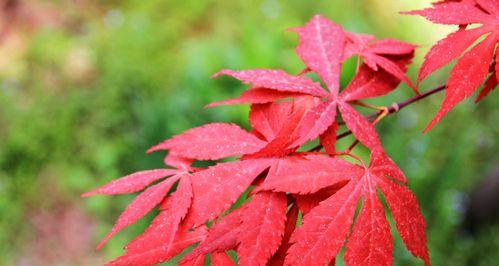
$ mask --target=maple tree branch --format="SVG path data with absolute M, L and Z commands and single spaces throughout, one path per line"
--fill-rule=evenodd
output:
M 414 96 L 414 97 L 408 99 L 408 100 L 395 104 L 388 108 L 388 113 L 387 115 L 394 113 L 403 108 L 413 103 L 423 99 L 438 92 L 445 90 L 446 86 L 447 85 L 440 85 L 422 94 Z
M 429 96 L 439 92 L 445 90 L 446 85 L 441 85 L 424 92 L 426 93 L 419 94 L 399 103 L 395 103 L 389 107 L 384 110 L 379 111 L 366 116 L 366 117 L 370 122 L 377 117 L 383 112 L 387 112 L 385 116 L 388 116 L 399 111 L 407 106 L 419 101 Z M 341 139 L 353 133 L 349 130 L 342 133 L 337 136 L 337 140 Z M 316 151 L 323 147 L 320 143 L 316 146 L 309 150 L 311 151 Z

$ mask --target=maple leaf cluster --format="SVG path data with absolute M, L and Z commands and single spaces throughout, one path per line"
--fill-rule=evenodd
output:
M 354 106 L 368 106 L 360 100 L 386 95 L 404 82 L 418 94 L 417 87 L 404 75 L 414 54 L 415 46 L 395 39 L 378 39 L 370 35 L 350 33 L 322 16 L 316 15 L 304 26 L 291 29 L 298 35 L 297 54 L 306 66 L 297 76 L 275 69 L 223 70 L 213 76 L 227 75 L 251 86 L 237 98 L 211 103 L 210 107 L 229 104 L 250 104 L 249 122 L 252 128 L 249 132 L 232 123 L 212 123 L 193 128 L 153 146 L 148 152 L 167 151 L 164 161 L 167 168 L 142 171 L 118 179 L 82 195 L 135 193 L 141 191 L 120 216 L 115 224 L 97 247 L 102 246 L 116 233 L 139 219 L 155 208 L 159 211 L 146 231 L 128 244 L 123 255 L 108 263 L 108 265 L 153 265 L 169 260 L 190 246 L 198 244 L 180 260 L 180 265 L 203 265 L 208 258 L 212 265 L 235 265 L 234 261 L 225 251 L 236 250 L 238 265 L 316 265 L 333 264 L 341 248 L 345 247 L 344 259 L 347 265 L 392 265 L 393 241 L 383 202 L 385 201 L 398 232 L 409 251 L 429 265 L 429 255 L 426 245 L 425 224 L 415 197 L 408 188 L 406 177 L 384 150 L 374 126 L 387 112 L 388 108 L 380 109 L 375 118 L 363 116 Z M 409 13 L 422 15 L 435 22 L 461 25 L 459 30 L 437 44 L 429 53 L 421 70 L 418 81 L 459 55 L 481 35 L 489 34 L 484 40 L 462 56 L 452 71 L 443 105 L 430 127 L 453 106 L 479 86 L 481 81 L 489 72 L 493 51 L 498 39 L 498 6 L 496 0 L 439 2 L 432 8 Z M 347 86 L 340 90 L 339 78 L 343 62 L 353 56 L 358 56 L 359 64 L 355 75 Z M 339 151 L 335 148 L 339 127 L 345 127 L 357 139 L 347 150 Z M 351 152 L 358 142 L 370 150 L 370 161 L 366 162 Z M 300 149 L 304 144 L 319 139 L 320 147 L 307 151 Z M 193 162 L 210 161 L 215 165 L 206 168 L 193 167 Z M 499 72 L 497 68 L 487 82 L 496 85 Z M 483 27 L 467 30 L 463 26 L 472 23 L 484 23 Z M 306 75 L 313 73 L 323 82 L 317 82 Z M 241 206 L 233 205 L 242 196 L 244 200 Z M 478 62 L 470 60 L 480 55 Z M 483 89 L 490 92 L 490 84 Z
M 418 82 L 422 80 L 435 71 L 458 57 L 458 61 L 451 71 L 448 81 L 445 96 L 440 109 L 425 130 L 429 130 L 457 104 L 466 98 L 471 96 L 487 77 L 485 83 L 477 98 L 477 103 L 498 86 L 499 78 L 499 48 L 495 48 L 499 42 L 499 0 L 465 0 L 461 1 L 444 1 L 435 3 L 433 7 L 421 10 L 406 12 L 406 14 L 419 15 L 424 17 L 434 23 L 450 25 L 459 25 L 459 29 L 440 41 L 429 50 L 418 74 Z M 478 27 L 468 28 L 468 26 L 478 24 Z M 470 50 L 466 50 L 471 46 L 473 46 Z

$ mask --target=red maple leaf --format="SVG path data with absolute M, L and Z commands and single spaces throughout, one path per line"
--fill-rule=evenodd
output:
M 457 2 L 451 1 L 441 2 L 428 9 L 405 12 L 407 14 L 420 15 L 435 23 L 460 25 L 459 29 L 434 45 L 426 56 L 418 76 L 418 83 L 430 74 L 455 59 L 459 58 L 448 79 L 445 97 L 439 110 L 425 130 L 426 133 L 437 123 L 458 103 L 472 94 L 480 85 L 490 72 L 492 72 L 477 100 L 478 101 L 496 87 L 499 79 L 499 49 L 495 51 L 496 57 L 494 61 L 494 50 L 499 41 L 499 0 L 474 0 Z M 466 52 L 481 36 L 487 36 L 470 50 Z M 478 28 L 465 29 L 468 24 L 481 24 Z M 489 70 L 495 63 L 495 70 Z
M 183 259 L 184 262 L 192 260 L 203 256 L 207 253 L 216 251 L 221 252 L 236 247 L 240 259 L 239 265 L 265 265 L 272 255 L 276 252 L 280 245 L 285 229 L 285 225 L 287 206 L 287 201 L 285 193 L 260 192 L 253 195 L 251 200 L 234 212 L 222 218 L 221 221 L 211 228 L 206 240 L 204 241 Z
M 335 257 L 347 238 L 345 261 L 348 265 L 391 265 L 393 247 L 389 225 L 384 214 L 384 209 L 377 194 L 377 189 L 381 190 L 389 206 L 399 232 L 404 242 L 412 254 L 423 259 L 428 266 L 429 262 L 428 253 L 426 248 L 425 225 L 416 200 L 412 193 L 403 185 L 395 182 L 389 178 L 395 178 L 385 163 L 385 157 L 381 154 L 373 153 L 370 167 L 366 169 L 363 175 L 352 180 L 337 192 L 323 201 L 304 216 L 302 224 L 294 233 L 291 239 L 292 245 L 289 250 L 286 259 L 286 265 L 300 265 L 323 264 L 327 263 Z M 362 205 L 361 210 L 355 222 L 352 233 L 348 237 L 358 203 L 362 198 Z
M 171 185 L 180 178 L 180 182 L 176 191 L 160 204 L 162 210 L 145 232 L 126 247 L 126 254 L 114 262 L 127 261 L 132 257 L 139 256 L 149 249 L 157 250 L 161 246 L 168 255 L 171 247 L 176 245 L 174 236 L 180 232 L 178 228 L 188 228 L 200 226 L 206 221 L 217 217 L 231 206 L 236 200 L 265 169 L 269 168 L 269 173 L 251 202 L 248 211 L 254 211 L 258 205 L 252 206 L 252 202 L 257 204 L 262 195 L 266 195 L 265 208 L 280 201 L 283 218 L 282 227 L 285 219 L 286 200 L 282 193 L 266 192 L 262 190 L 285 191 L 289 188 L 293 193 L 308 193 L 360 175 L 360 167 L 337 158 L 321 155 L 295 153 L 295 149 L 286 148 L 296 138 L 289 138 L 311 103 L 309 99 L 297 101 L 267 104 L 263 106 L 256 106 L 252 111 L 252 122 L 255 132 L 259 132 L 265 140 L 261 140 L 234 125 L 212 124 L 192 129 L 159 144 L 150 150 L 169 149 L 170 154 L 165 158 L 165 162 L 180 165 L 183 170 L 162 170 L 167 173 L 174 171 L 187 176 L 168 179 L 164 181 Z M 164 189 L 154 194 L 154 202 L 148 201 L 146 205 L 138 209 L 129 207 L 122 215 L 113 229 L 99 247 L 116 232 L 139 218 L 163 199 L 170 188 L 165 185 Z M 282 235 L 278 235 L 265 255 L 257 253 L 251 256 L 252 247 L 245 248 L 244 243 L 250 243 L 259 237 L 258 233 L 247 235 L 241 233 L 237 235 L 239 250 L 245 258 L 261 259 L 263 265 L 278 250 Z M 220 163 L 207 169 L 195 169 L 193 174 L 184 173 L 185 169 L 191 169 L 189 165 L 191 159 L 209 158 L 216 159 L 235 155 L 246 155 L 248 159 L 232 162 Z M 283 139 L 282 151 L 255 156 L 254 147 L 259 144 L 261 151 L 278 142 Z M 114 186 L 131 186 L 127 176 L 122 183 Z M 308 179 L 313 181 L 313 186 L 299 186 Z M 163 184 L 159 183 L 142 193 L 151 198 L 150 189 Z M 266 219 L 271 223 L 261 228 L 274 226 L 277 219 Z M 296 178 L 291 183 L 285 182 L 290 173 Z M 203 256 L 207 253 L 226 250 L 218 248 L 196 256 Z M 150 171 L 156 179 L 146 176 L 147 180 L 158 179 L 158 173 Z M 134 191 L 145 188 L 143 181 Z M 207 148 L 216 150 L 210 157 Z M 256 214 L 246 215 L 245 221 Z M 286 123 L 295 118 L 297 123 Z M 183 219 L 188 210 L 189 214 Z
M 371 35 L 347 33 L 347 40 L 344 54 L 343 56 L 344 60 L 354 55 L 357 55 L 362 58 L 366 65 L 375 71 L 377 71 L 379 66 L 381 68 L 398 79 L 405 82 L 416 92 L 418 92 L 416 87 L 412 83 L 405 75 L 406 68 L 398 65 L 394 61 L 389 58 L 390 55 L 401 56 L 412 54 L 416 46 L 394 39 L 389 39 L 375 40 L 375 37 Z
M 313 84 L 311 80 L 304 82 L 300 76 L 300 82 L 292 86 L 287 85 L 294 81 L 289 74 L 285 74 L 288 83 L 278 88 L 274 80 L 281 80 L 283 75 L 281 71 L 276 74 L 275 70 L 223 71 L 219 73 L 229 75 L 253 86 L 249 91 L 256 89 L 277 90 L 283 93 L 288 88 L 294 88 L 289 94 L 281 94 L 282 97 L 293 97 L 297 93 L 314 97 L 319 99 L 304 115 L 296 129 L 297 138 L 286 148 L 291 149 L 317 137 L 325 132 L 336 122 L 337 107 L 344 116 L 343 111 L 348 112 L 345 121 L 347 126 L 361 142 L 372 149 L 381 149 L 381 145 L 377 140 L 377 134 L 371 135 L 372 142 L 362 136 L 356 136 L 364 132 L 354 130 L 350 127 L 355 127 L 353 118 L 364 119 L 358 112 L 346 106 L 347 102 L 384 95 L 397 87 L 401 79 L 406 79 L 404 74 L 406 67 L 412 57 L 415 46 L 395 40 L 381 40 L 370 44 L 372 38 L 368 38 L 364 35 L 357 35 L 344 32 L 340 27 L 321 16 L 315 16 L 303 27 L 292 29 L 299 34 L 299 45 L 296 50 L 298 55 L 310 70 L 315 72 L 324 82 L 329 90 L 329 94 L 325 96 L 317 91 L 316 84 L 312 93 L 308 87 L 301 86 L 302 83 Z M 362 66 L 348 87 L 339 94 L 339 74 L 342 61 L 353 54 L 360 54 L 368 62 L 373 63 Z M 224 103 L 261 103 L 260 98 L 247 97 L 243 96 Z M 376 65 L 380 65 L 382 69 L 378 69 Z
M 162 169 L 140 172 L 117 180 L 83 195 L 132 193 L 143 190 L 120 217 L 100 246 L 118 231 L 139 219 L 154 207 L 159 206 L 159 212 L 145 232 L 125 247 L 125 254 L 112 261 L 109 265 L 151 265 L 163 262 L 178 254 L 189 245 L 199 242 L 198 246 L 182 259 L 181 265 L 203 265 L 208 254 L 215 265 L 233 265 L 232 261 L 224 251 L 237 250 L 240 265 L 266 265 L 334 263 L 336 254 L 348 237 L 357 204 L 362 200 L 362 208 L 347 246 L 345 259 L 348 264 L 390 264 L 392 245 L 390 231 L 375 189 L 380 189 L 387 201 L 402 238 L 411 252 L 429 264 L 424 229 L 424 222 L 414 197 L 404 185 L 407 181 L 403 173 L 384 152 L 372 123 L 350 105 L 362 99 L 385 95 L 397 87 L 401 80 L 406 80 L 404 72 L 413 55 L 414 46 L 394 40 L 369 41 L 361 45 L 352 39 L 357 35 L 348 34 L 339 26 L 321 16 L 315 16 L 305 26 L 292 29 L 299 34 L 298 55 L 306 65 L 306 71 L 314 71 L 329 89 L 324 91 L 319 83 L 302 75 L 291 75 L 279 70 L 260 69 L 241 71 L 224 70 L 215 75 L 228 74 L 252 86 L 238 98 L 213 104 L 252 103 L 248 121 L 253 129 L 248 132 L 233 124 L 213 123 L 191 129 L 164 141 L 151 148 L 148 152 L 166 150 L 168 154 L 163 162 L 177 169 Z M 338 153 L 335 149 L 338 125 L 337 110 L 341 113 L 345 125 L 359 141 L 372 151 L 371 167 L 366 168 L 361 160 L 348 152 Z M 340 92 L 339 83 L 340 68 L 345 57 L 358 53 L 365 61 L 350 84 Z M 318 138 L 326 151 L 298 151 L 304 143 Z M 236 156 L 236 161 L 221 161 L 207 168 L 191 167 L 194 161 L 214 161 Z M 248 200 L 241 206 L 231 211 L 231 207 L 247 189 L 251 189 Z M 342 159 L 343 154 L 359 160 L 361 166 Z M 297 228 L 298 213 L 305 215 L 303 225 Z M 174 193 L 168 192 L 178 182 Z M 214 222 L 207 230 L 207 222 Z

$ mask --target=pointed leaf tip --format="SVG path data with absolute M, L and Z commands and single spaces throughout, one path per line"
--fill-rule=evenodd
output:
M 150 187 L 138 195 L 126 208 L 121 214 L 116 222 L 113 226 L 111 230 L 97 246 L 97 249 L 99 249 L 115 234 L 124 228 L 134 223 L 145 215 L 163 200 L 166 195 L 172 186 L 181 176 L 176 176 L 171 178 L 163 181 Z
M 95 195 L 107 195 L 124 194 L 131 193 L 139 191 L 143 189 L 155 181 L 175 174 L 178 172 L 176 169 L 155 169 L 151 170 L 148 170 L 136 172 L 131 174 L 112 181 L 102 186 L 87 192 L 81 194 L 81 197 L 87 197 Z
M 227 69 L 223 69 L 211 75 L 210 78 L 216 78 L 223 75 L 232 75 L 232 74 L 237 71 L 235 71 Z

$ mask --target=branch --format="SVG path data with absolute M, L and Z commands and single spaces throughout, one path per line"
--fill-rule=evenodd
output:
M 441 85 L 429 90 L 422 94 L 417 95 L 406 100 L 398 103 L 396 103 L 389 107 L 387 107 L 387 116 L 391 115 L 391 114 L 395 113 L 401 109 L 405 108 L 405 107 L 423 99 L 438 92 L 443 91 L 446 87 L 446 85 Z M 369 121 L 371 121 L 377 117 L 383 110 L 379 111 L 371 114 L 366 117 Z M 351 134 L 352 132 L 348 130 L 338 135 L 336 139 L 338 140 L 343 138 Z M 321 149 L 322 145 L 320 145 L 320 144 L 310 150 L 311 151 L 317 151 Z
M 403 108 L 413 103 L 423 99 L 431 95 L 441 91 L 445 89 L 447 85 L 441 85 L 439 86 L 434 88 L 422 94 L 414 96 L 415 97 L 410 98 L 407 100 L 396 104 L 391 106 L 388 110 L 390 114 L 394 113 Z

